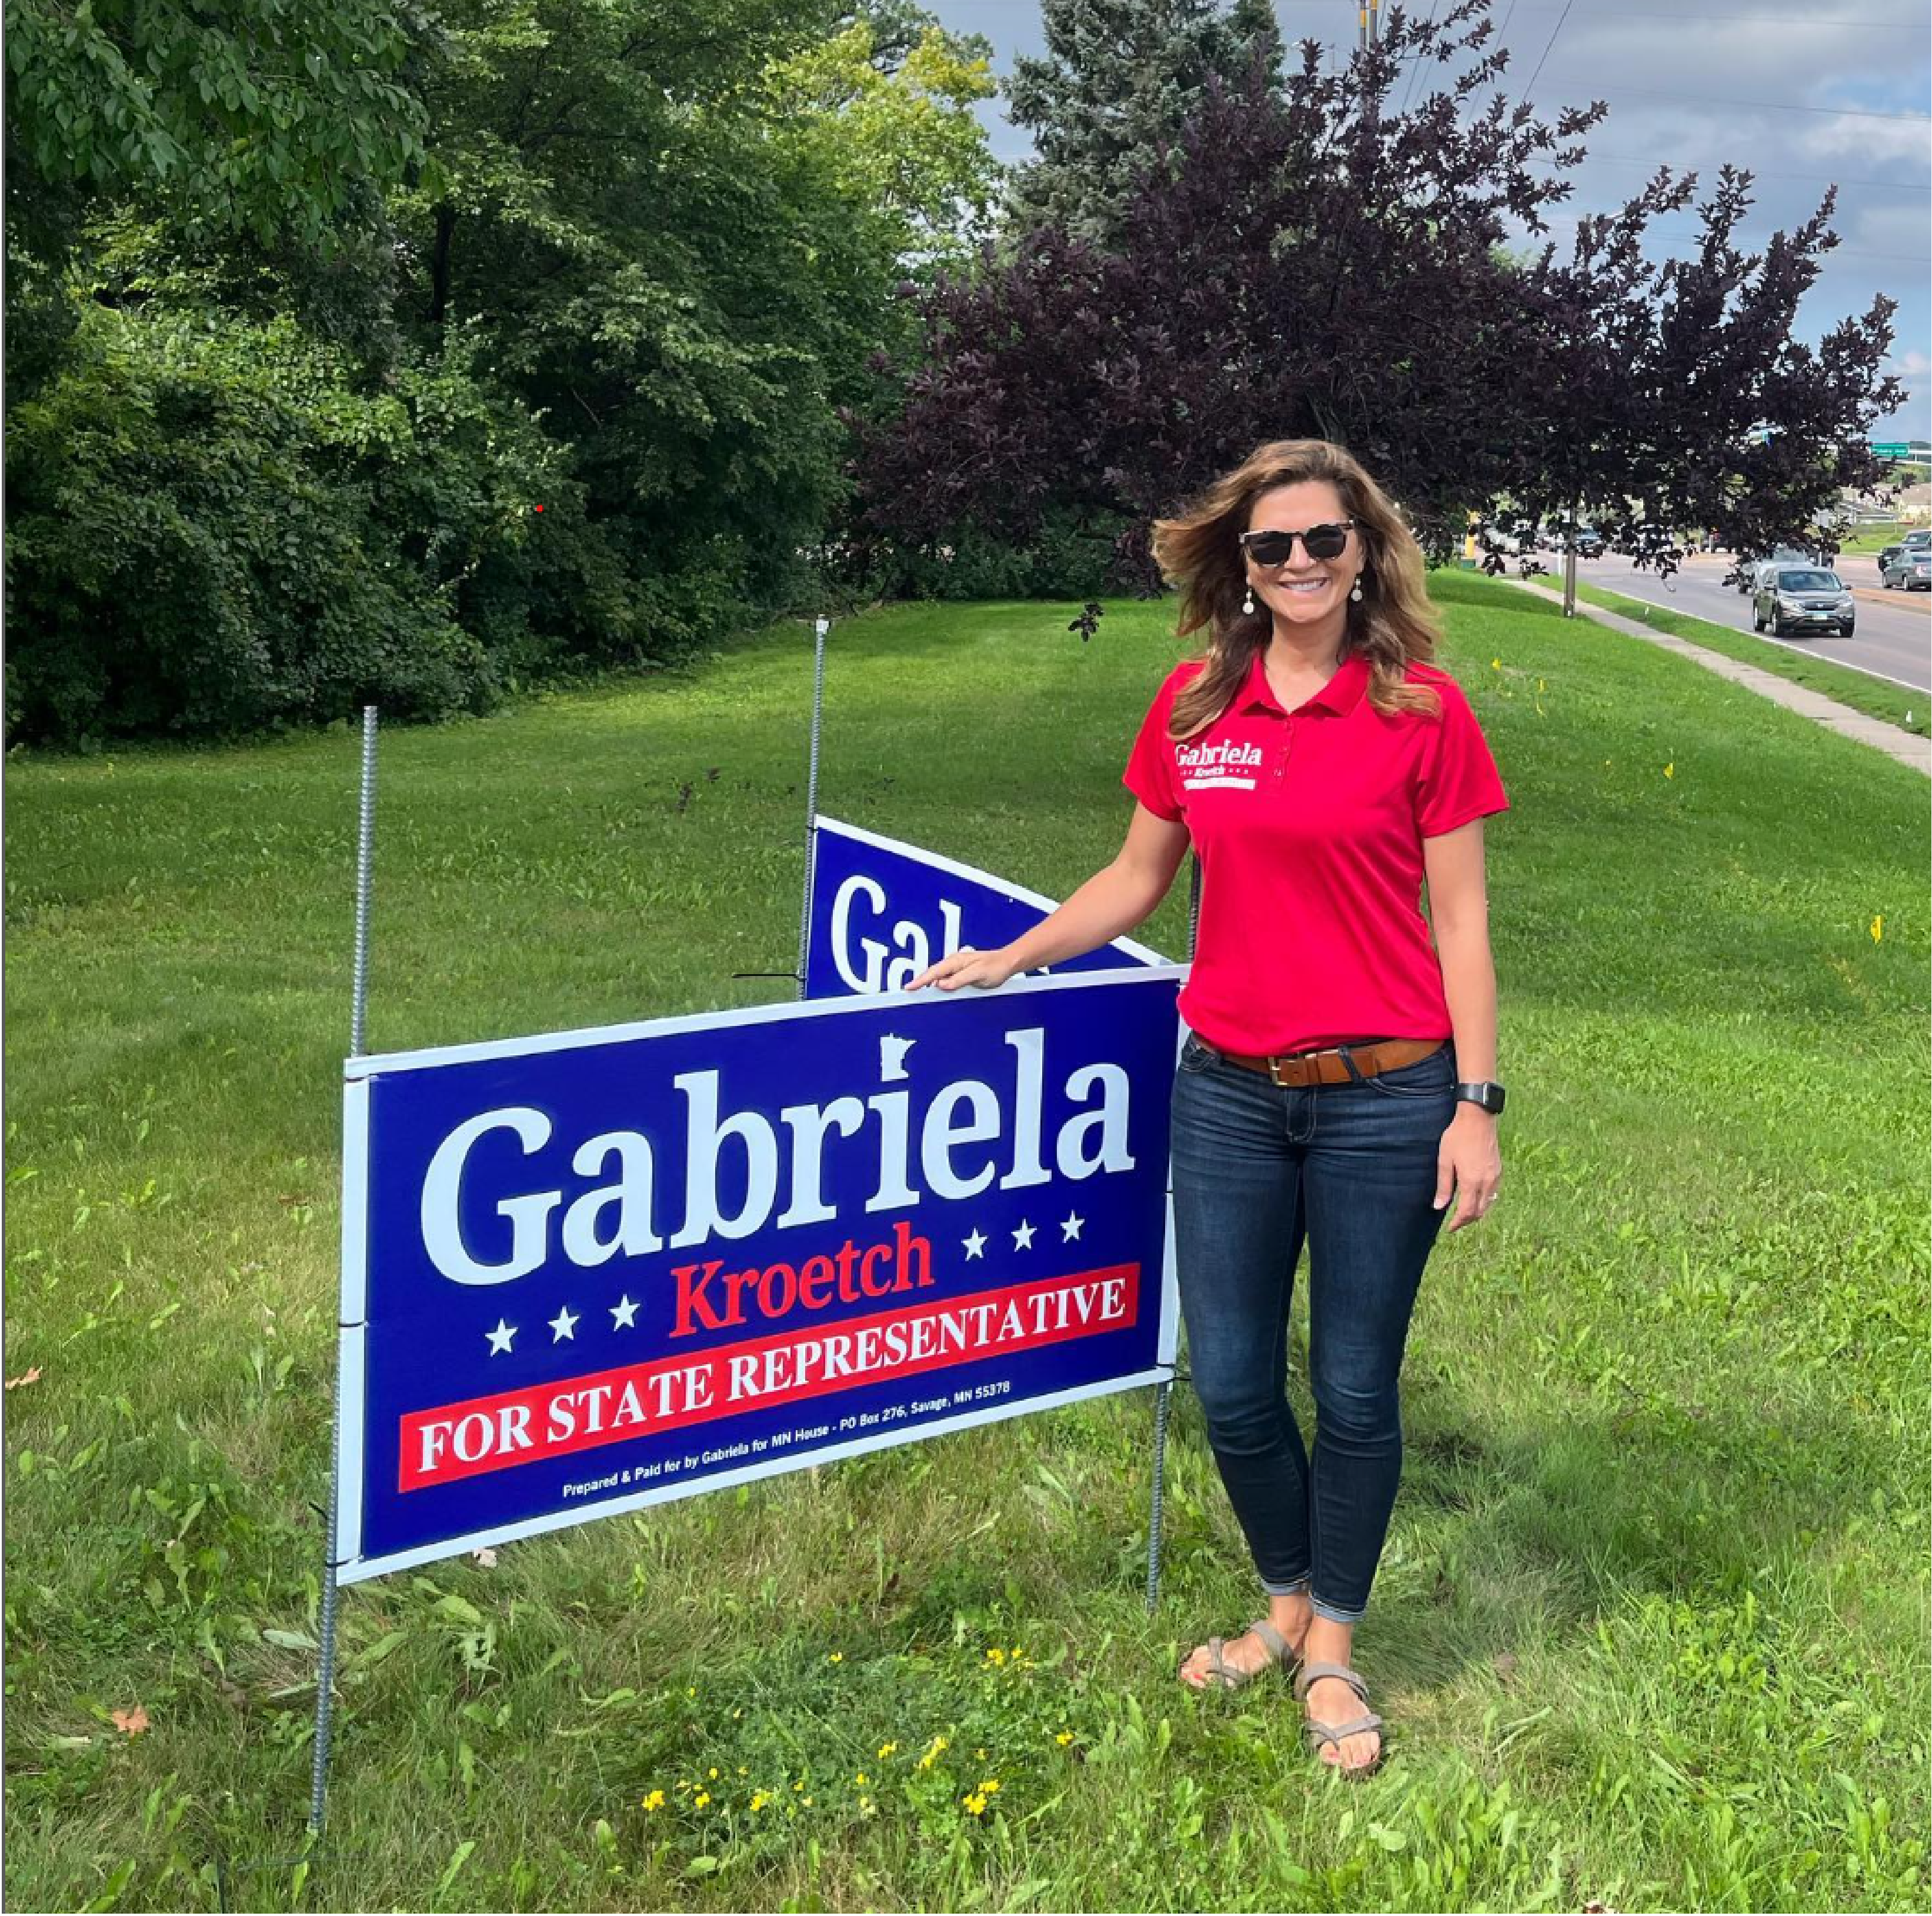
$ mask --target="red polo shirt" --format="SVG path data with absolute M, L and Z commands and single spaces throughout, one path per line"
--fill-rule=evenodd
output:
M 1438 959 L 1420 905 L 1424 840 L 1509 806 L 1494 760 L 1464 693 L 1438 668 L 1412 662 L 1407 677 L 1437 690 L 1441 714 L 1381 716 L 1366 698 L 1369 665 L 1358 653 L 1346 659 L 1322 691 L 1288 713 L 1271 692 L 1260 656 L 1228 709 L 1205 731 L 1180 743 L 1167 736 L 1174 698 L 1202 667 L 1185 662 L 1164 683 L 1144 720 L 1123 781 L 1150 812 L 1186 824 L 1203 870 L 1201 909 L 1191 976 L 1179 999 L 1181 1017 L 1209 1044 L 1251 1055 L 1276 1055 L 1374 1038 L 1453 1037 Z

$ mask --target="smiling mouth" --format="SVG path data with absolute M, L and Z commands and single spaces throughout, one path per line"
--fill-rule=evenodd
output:
M 1330 582 L 1325 577 L 1308 581 L 1294 581 L 1285 580 L 1280 582 L 1280 589 L 1300 596 L 1312 596 L 1327 588 Z

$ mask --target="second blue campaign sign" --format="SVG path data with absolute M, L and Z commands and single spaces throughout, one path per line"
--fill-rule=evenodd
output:
M 855 997 L 352 1061 L 346 1095 L 339 1557 L 344 1582 L 712 1487 L 1168 1377 L 1177 1336 L 1167 1230 L 1168 1113 L 1180 972 L 1165 967 L 1016 981 L 995 993 Z
M 824 816 L 815 820 L 803 995 L 810 999 L 896 990 L 938 960 L 966 946 L 988 950 L 1009 943 L 1056 909 L 1054 901 L 987 872 Z M 1162 965 L 1158 953 L 1124 938 L 1052 969 L 1054 975 Z

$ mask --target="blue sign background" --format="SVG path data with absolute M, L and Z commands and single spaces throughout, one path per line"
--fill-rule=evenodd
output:
M 1167 1375 L 1175 1335 L 1166 1242 L 1167 1124 L 1180 972 L 1168 967 L 1141 975 L 1017 981 L 995 993 L 852 999 L 352 1062 L 346 1096 L 340 1551 L 344 1581 L 733 1481 Z M 1132 1324 L 718 1416 L 557 1455 L 539 1455 L 405 1491 L 406 1418 L 527 1392 L 534 1404 L 568 1380 L 801 1335 L 829 1335 L 987 1292 L 1138 1266 L 1138 1309 Z M 741 1323 L 714 1325 L 687 1299 L 682 1335 L 676 1269 L 721 1261 L 721 1276 L 898 1240 L 901 1221 L 930 1245 L 916 1289 L 762 1314 L 754 1290 L 740 1289 Z M 468 1120 L 506 1110 L 530 1112 L 550 1135 L 533 1149 L 500 1126 L 478 1135 L 464 1164 L 454 1215 L 463 1253 L 483 1269 L 512 1264 L 518 1226 L 499 1205 L 542 1193 L 562 1196 L 524 1227 L 543 1236 L 536 1268 L 502 1282 L 459 1283 L 437 1268 L 425 1243 L 424 1182 L 439 1146 Z M 776 1192 L 764 1221 L 743 1236 L 674 1245 L 686 1219 L 691 1089 L 713 1072 L 719 1129 L 713 1220 L 731 1218 L 748 1197 L 748 1152 L 728 1134 L 731 1113 L 758 1113 L 779 1142 Z M 650 1191 L 631 1214 L 662 1246 L 590 1264 L 565 1254 L 562 1227 L 573 1201 L 618 1182 L 601 1146 L 579 1173 L 572 1160 L 588 1140 L 621 1132 L 649 1140 Z M 1090 1081 L 1070 1096 L 1069 1074 L 1102 1063 L 1126 1074 L 1125 1149 L 1132 1167 L 1070 1176 L 1055 1151 L 1063 1127 L 1102 1107 Z M 994 1140 L 958 1136 L 970 1104 L 953 1104 L 955 1140 L 939 1161 L 964 1181 L 992 1164 L 992 1182 L 974 1195 L 937 1196 L 922 1164 L 922 1114 L 946 1086 L 970 1079 L 991 1087 L 1003 1128 Z M 843 1098 L 864 1104 L 853 1132 L 821 1131 L 824 1220 L 784 1225 L 798 1128 L 778 1114 Z M 1040 1032 L 1038 1182 L 1001 1182 L 1029 1157 L 1018 1143 L 1024 1068 L 1008 1033 Z M 905 1094 L 910 1203 L 866 1208 L 885 1185 L 879 1166 L 895 1092 Z M 1099 1154 L 1097 1120 L 1075 1137 L 1072 1167 Z M 592 1220 L 602 1240 L 615 1235 L 614 1201 Z M 726 1291 L 712 1281 L 707 1314 L 722 1315 Z
M 1010 942 L 1056 909 L 1054 901 L 989 874 L 823 816 L 814 821 L 804 994 L 809 999 L 901 988 L 907 980 L 962 944 L 989 950 Z M 1132 940 L 1124 938 L 1050 969 L 1053 975 L 1162 965 L 1160 955 Z

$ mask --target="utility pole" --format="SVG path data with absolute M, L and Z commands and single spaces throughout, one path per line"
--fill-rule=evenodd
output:
M 1360 37 L 1359 45 L 1363 50 L 1366 50 L 1378 43 L 1379 38 L 1379 25 L 1378 17 L 1380 0 L 1358 0 Z

